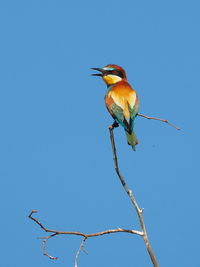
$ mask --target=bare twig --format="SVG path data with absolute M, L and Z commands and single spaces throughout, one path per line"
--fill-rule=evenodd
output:
M 135 208 L 136 211 L 139 219 L 142 231 L 142 236 L 146 246 L 148 252 L 154 267 L 158 267 L 159 266 L 156 259 L 152 249 L 150 243 L 148 239 L 147 233 L 144 221 L 142 214 L 143 213 L 143 209 L 140 209 L 134 197 L 132 192 L 128 187 L 122 175 L 121 174 L 119 169 L 115 143 L 113 131 L 115 127 L 119 127 L 118 126 L 115 122 L 112 126 L 109 126 L 109 129 L 111 142 L 113 154 L 114 166 L 117 174 L 121 182 L 121 183 L 129 197 L 130 197 L 132 203 Z
M 42 237 L 38 237 L 38 239 L 43 239 L 42 244 L 42 249 L 43 255 L 48 257 L 49 259 L 53 260 L 57 260 L 58 258 L 59 257 L 55 257 L 48 254 L 46 250 L 46 244 L 49 239 L 59 234 L 56 233 L 56 232 L 48 236 Z M 37 210 L 32 210 L 28 217 L 37 223 L 44 231 L 48 232 L 46 228 L 35 218 L 32 215 L 35 213 L 37 213 Z
M 28 217 L 32 220 L 38 225 L 46 232 L 53 233 L 50 235 L 45 237 L 41 237 L 41 239 L 43 239 L 42 247 L 43 255 L 49 257 L 47 258 L 54 260 L 59 258 L 57 257 L 55 257 L 48 254 L 46 250 L 46 244 L 49 239 L 55 236 L 60 235 L 75 235 L 82 236 L 83 238 L 81 245 L 78 250 L 76 254 L 75 261 L 75 266 L 77 266 L 78 257 L 82 249 L 83 251 L 84 247 L 84 243 L 87 238 L 100 236 L 108 234 L 117 233 L 121 232 L 126 233 L 134 234 L 136 235 L 143 236 L 143 233 L 144 232 L 135 230 L 118 228 L 114 229 L 111 229 L 95 233 L 90 234 L 86 234 L 81 232 L 73 231 L 60 231 L 49 229 L 48 229 L 40 222 L 34 217 L 33 216 L 34 213 L 38 213 L 37 212 L 36 210 L 32 210 Z
M 43 240 L 42 247 L 43 255 L 48 257 L 49 259 L 53 260 L 57 260 L 58 258 L 59 257 L 52 256 L 47 253 L 46 248 L 46 244 L 49 239 L 57 235 L 56 233 L 51 235 L 50 235 L 44 238 Z
M 104 231 L 99 232 L 90 234 L 86 234 L 81 232 L 75 231 L 61 231 L 49 229 L 45 228 L 42 223 L 37 220 L 37 219 L 32 216 L 32 214 L 38 212 L 34 210 L 32 210 L 28 217 L 32 220 L 37 224 L 46 232 L 54 233 L 54 237 L 56 235 L 76 235 L 88 238 L 90 237 L 94 237 L 101 236 L 107 234 L 122 232 L 127 233 L 139 235 L 143 235 L 143 233 L 141 231 L 126 229 L 119 228 L 106 230 Z
M 87 238 L 88 237 L 84 237 L 78 250 L 75 257 L 75 267 L 78 267 L 78 257 L 80 253 L 80 252 L 84 250 L 84 244 Z
M 156 120 L 167 123 L 168 124 L 178 130 L 180 130 L 182 129 L 172 124 L 167 120 L 166 119 L 162 119 L 154 117 L 147 116 L 143 114 L 137 114 L 137 116 L 140 116 L 145 118 L 148 119 Z

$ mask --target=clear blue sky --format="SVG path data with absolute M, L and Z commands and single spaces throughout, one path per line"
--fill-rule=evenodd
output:
M 150 240 L 158 261 L 162 267 L 200 267 L 199 248 L 200 221 L 199 204 L 199 153 L 200 141 L 199 134 L 200 64 L 199 49 L 200 45 L 199 28 L 200 19 L 199 15 L 200 5 L 199 1 L 188 0 L 150 1 L 132 1 L 105 0 L 99 1 L 28 0 L 11 1 L 7 0 L 0 3 L 0 115 L 0 160 L 1 244 L 1 265 L 5 267 L 32 266 L 73 266 L 74 257 L 81 240 L 78 236 L 59 236 L 49 241 L 48 246 L 49 253 L 59 257 L 58 261 L 51 261 L 46 257 L 42 256 L 41 243 L 36 237 L 46 235 L 27 216 L 32 209 L 38 209 L 38 218 L 49 228 L 61 230 L 78 230 L 88 233 L 116 227 L 139 229 L 138 220 L 129 200 L 118 180 L 114 171 L 109 136 L 107 126 L 113 122 L 104 105 L 105 85 L 100 78 L 90 76 L 90 67 L 102 67 L 110 63 L 121 65 L 126 69 L 129 81 L 137 91 L 140 99 L 140 113 L 164 118 L 181 127 L 183 131 L 178 131 L 162 123 L 137 117 L 136 132 L 140 143 L 135 154 L 126 143 L 124 132 L 120 127 L 115 132 L 120 166 L 127 183 L 134 193 L 140 207 L 145 208 L 144 216 Z M 126 234 L 117 234 L 87 240 L 85 247 L 89 255 L 82 253 L 79 258 L 79 267 L 126 266 L 148 267 L 152 266 L 141 238 Z

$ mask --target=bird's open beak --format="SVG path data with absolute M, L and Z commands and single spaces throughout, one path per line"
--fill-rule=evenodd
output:
M 90 74 L 93 76 L 101 76 L 102 77 L 105 71 L 104 69 L 98 68 L 92 68 L 90 69 L 95 70 L 100 72 L 102 73 Z

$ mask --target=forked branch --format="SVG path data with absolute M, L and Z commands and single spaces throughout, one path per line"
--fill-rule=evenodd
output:
M 83 250 L 86 239 L 93 237 L 101 236 L 103 235 L 123 232 L 124 233 L 134 234 L 137 235 L 141 236 L 144 234 L 140 231 L 135 230 L 118 228 L 114 229 L 110 229 L 95 233 L 88 234 L 76 231 L 61 231 L 49 229 L 44 226 L 39 220 L 34 217 L 33 216 L 34 213 L 38 213 L 37 212 L 36 210 L 32 210 L 28 217 L 32 220 L 46 232 L 49 233 L 53 233 L 48 236 L 42 237 L 39 239 L 43 239 L 42 247 L 43 255 L 48 257 L 50 259 L 55 260 L 59 258 L 57 257 L 55 257 L 48 254 L 46 250 L 46 244 L 49 239 L 55 236 L 60 235 L 75 235 L 82 236 L 83 238 L 82 242 L 76 254 L 75 261 L 75 266 L 77 267 L 77 265 L 78 257 L 81 251 Z
M 128 187 L 122 175 L 121 174 L 119 169 L 117 156 L 115 143 L 114 136 L 113 132 L 114 128 L 118 127 L 118 123 L 117 125 L 115 121 L 112 126 L 109 126 L 110 136 L 112 146 L 114 165 L 115 169 L 118 176 L 122 185 L 129 197 L 137 213 L 142 231 L 142 236 L 146 246 L 148 252 L 154 267 L 158 267 L 159 266 L 158 264 L 155 256 L 152 249 L 148 238 L 146 229 L 143 217 L 143 209 L 140 209 L 136 201 L 132 192 Z

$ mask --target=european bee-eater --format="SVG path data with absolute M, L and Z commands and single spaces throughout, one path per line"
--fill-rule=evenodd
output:
M 138 140 L 133 130 L 134 126 L 134 122 L 136 117 L 138 113 L 139 106 L 139 102 L 137 94 L 135 90 L 133 90 L 127 80 L 126 74 L 123 68 L 114 64 L 110 64 L 102 68 L 93 68 L 91 69 L 101 72 L 97 74 L 91 74 L 94 76 L 98 76 L 102 77 L 108 88 L 108 90 L 105 96 L 105 103 L 108 110 L 110 114 L 111 114 L 115 121 L 122 125 L 125 130 L 126 135 L 128 144 L 132 146 L 133 150 L 135 150 L 135 146 L 138 144 Z

